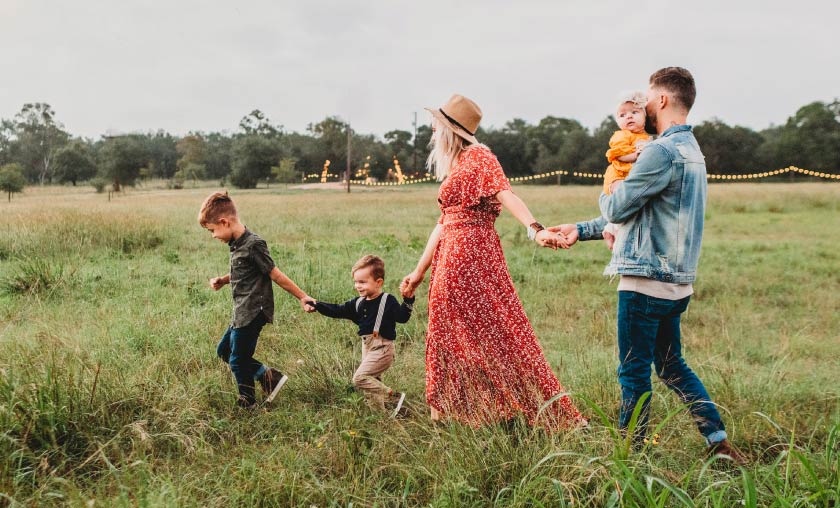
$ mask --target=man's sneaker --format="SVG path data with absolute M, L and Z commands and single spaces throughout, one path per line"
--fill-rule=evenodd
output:
M 278 370 L 273 368 L 269 368 L 260 379 L 261 386 L 266 395 L 264 400 L 264 404 L 271 403 L 289 378 Z
M 403 404 L 406 396 L 404 392 L 394 392 L 389 398 L 389 405 L 392 404 L 394 405 L 394 409 L 391 413 L 391 418 L 396 418 L 400 412 L 403 407 Z
M 743 466 L 747 464 L 747 460 L 738 450 L 734 448 L 728 440 L 724 440 L 708 447 L 707 454 L 709 457 L 722 456 L 726 457 L 732 460 L 736 465 Z

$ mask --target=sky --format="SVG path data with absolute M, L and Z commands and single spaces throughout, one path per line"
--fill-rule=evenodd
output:
M 483 127 L 500 127 L 515 117 L 535 123 L 547 115 L 573 118 L 592 128 L 613 112 L 621 91 L 646 88 L 650 73 L 670 64 L 688 68 L 694 74 L 699 94 L 689 122 L 717 119 L 759 130 L 783 122 L 800 107 L 815 100 L 830 101 L 840 96 L 840 66 L 838 62 L 840 2 L 824 1 L 579 1 L 329 1 L 104 0 L 0 0 L 0 118 L 12 118 L 26 102 L 48 102 L 69 132 L 94 139 L 105 133 L 164 130 L 180 135 L 193 131 L 236 131 L 240 118 L 257 108 L 286 130 L 299 131 L 333 114 L 351 123 L 357 132 L 380 135 L 392 129 L 410 130 L 414 111 L 420 124 L 430 121 L 424 107 L 442 105 L 454 92 L 473 98 L 484 110 Z

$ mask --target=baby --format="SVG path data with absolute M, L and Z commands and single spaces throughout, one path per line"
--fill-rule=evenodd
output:
M 606 170 L 604 177 L 603 192 L 608 195 L 612 194 L 618 184 L 627 177 L 645 144 L 650 140 L 649 135 L 644 131 L 646 116 L 645 110 L 646 98 L 644 92 L 636 91 L 622 94 L 615 117 L 620 130 L 614 133 L 609 141 L 610 148 L 605 154 L 610 164 Z M 615 236 L 619 225 L 610 223 L 605 227 L 603 236 L 610 250 L 615 240 Z

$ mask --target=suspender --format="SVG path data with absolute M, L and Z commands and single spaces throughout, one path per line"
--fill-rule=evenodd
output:
M 383 293 L 381 299 L 378 309 L 378 311 L 373 330 L 373 336 L 378 337 L 381 324 L 384 315 L 387 302 L 389 295 L 388 293 Z M 358 313 L 365 298 L 360 296 L 356 301 L 356 312 Z

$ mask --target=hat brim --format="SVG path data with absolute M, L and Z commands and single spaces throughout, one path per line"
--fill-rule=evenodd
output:
M 469 134 L 467 131 L 451 122 L 442 114 L 438 108 L 427 107 L 426 110 L 430 112 L 433 116 L 441 122 L 447 125 L 454 133 L 473 144 L 479 144 L 477 138 L 473 135 Z

